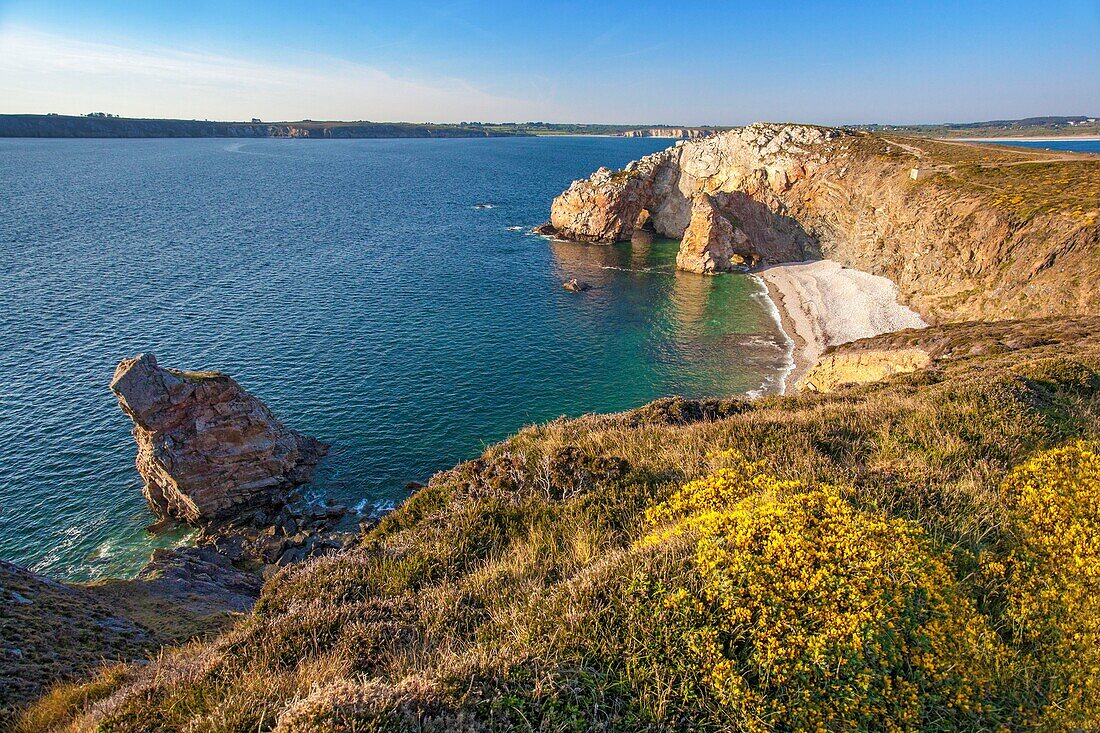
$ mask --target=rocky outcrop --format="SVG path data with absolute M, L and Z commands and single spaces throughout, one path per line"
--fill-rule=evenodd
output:
M 652 155 L 629 165 L 622 171 L 614 172 L 603 166 L 587 180 L 574 182 L 569 189 L 555 200 L 551 210 L 550 225 L 555 233 L 573 240 L 606 243 L 630 239 L 638 222 L 649 221 L 649 211 L 643 215 L 644 206 L 651 196 Z
M 260 510 L 229 523 L 203 528 L 196 539 L 198 547 L 213 550 L 231 562 L 265 566 L 264 573 L 272 573 L 277 569 L 306 559 L 333 554 L 356 543 L 362 532 L 373 526 L 379 519 L 377 512 L 366 516 L 339 504 L 311 504 L 297 499 L 275 510 L 266 511 Z
M 225 374 L 209 372 L 186 372 L 161 368 L 151 353 L 121 361 L 110 386 L 124 411 L 133 419 L 139 471 L 146 482 L 144 494 L 157 515 L 201 526 L 194 546 L 156 549 L 145 567 L 133 579 L 110 579 L 81 584 L 59 582 L 0 560 L 0 731 L 16 719 L 22 706 L 42 694 L 49 684 L 84 675 L 106 662 L 149 660 L 162 645 L 177 644 L 222 630 L 255 605 L 265 580 L 287 565 L 339 552 L 351 546 L 380 519 L 334 503 L 310 504 L 287 490 L 307 480 L 326 446 L 279 423 L 268 409 Z
M 930 355 L 921 348 L 892 350 L 870 350 L 851 353 L 840 353 L 824 356 L 797 382 L 799 391 L 830 392 L 844 385 L 874 382 L 893 375 L 911 372 L 928 367 L 932 362 Z
M 197 525 L 228 520 L 251 508 L 280 504 L 288 490 L 311 479 L 313 469 L 328 447 L 316 440 L 283 426 L 263 403 L 249 394 L 228 375 L 210 372 L 187 372 L 161 368 L 151 353 L 120 362 L 110 386 L 123 410 L 134 422 L 133 434 L 138 446 L 137 468 L 145 482 L 143 492 L 152 510 L 158 516 Z
M 560 238 L 603 243 L 630 240 L 640 219 L 661 236 L 681 239 L 689 229 L 699 196 L 704 194 L 743 231 L 747 245 L 765 264 L 823 258 L 891 279 L 899 286 L 900 299 L 931 322 L 1100 312 L 1100 200 L 1089 192 L 1100 189 L 1100 160 L 1038 152 L 993 150 L 986 146 L 903 139 L 802 125 L 756 124 L 687 142 L 637 160 L 616 173 L 603 167 L 587 179 L 576 181 L 552 202 L 550 223 Z M 692 235 L 681 259 L 691 269 L 699 270 L 700 241 Z M 1079 181 L 1068 195 L 1058 182 L 1068 179 Z M 915 181 L 910 176 L 914 167 L 929 172 Z
M 1094 343 L 1100 328 L 1100 316 L 1054 317 L 993 322 L 966 322 L 945 324 L 921 329 L 908 329 L 857 340 L 831 347 L 799 381 L 799 389 L 814 392 L 831 392 L 846 386 L 874 382 L 896 375 L 932 368 L 942 368 L 954 361 L 1058 345 L 1070 351 Z M 1100 389 L 1093 376 L 1081 371 L 1084 389 Z M 1077 369 L 1071 361 L 1059 366 L 1069 376 Z
M 747 236 L 732 217 L 717 206 L 713 198 L 704 192 L 695 196 L 689 225 L 685 231 L 676 261 L 677 269 L 704 274 L 714 274 L 731 271 L 739 267 L 753 266 L 761 259 L 749 244 Z

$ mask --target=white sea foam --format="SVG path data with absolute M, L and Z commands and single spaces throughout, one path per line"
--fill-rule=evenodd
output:
M 782 374 L 767 377 L 761 387 L 748 393 L 750 397 L 754 398 L 767 394 L 774 382 L 773 380 L 778 380 L 778 389 L 777 394 L 785 394 L 787 381 L 796 366 L 795 357 L 795 341 L 784 329 L 780 312 L 777 305 L 772 299 L 766 284 L 763 279 L 755 274 L 750 274 L 751 278 L 758 284 L 759 290 L 751 296 L 756 300 L 764 305 L 766 310 L 776 325 L 778 332 L 783 336 L 785 343 L 785 366 Z
M 659 274 L 672 274 L 670 271 L 653 268 L 631 268 L 608 265 L 604 265 L 599 268 L 605 270 L 612 270 L 626 272 L 650 273 Z

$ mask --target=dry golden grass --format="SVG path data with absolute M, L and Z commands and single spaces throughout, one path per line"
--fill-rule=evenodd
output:
M 1070 153 L 972 143 L 954 143 L 931 140 L 888 136 L 883 139 L 924 152 L 921 157 L 912 156 L 913 165 L 928 169 L 934 174 L 921 180 L 921 185 L 939 185 L 962 194 L 978 196 L 990 205 L 1011 213 L 1022 223 L 1048 213 L 1060 213 L 1079 221 L 1094 222 L 1100 207 L 1100 156 L 1086 153 Z
M 998 591 L 978 570 L 991 553 L 1007 558 L 1016 545 L 1012 505 L 1000 486 L 1010 471 L 1040 451 L 1083 438 L 1100 439 L 1100 342 L 1080 337 L 1004 353 L 962 356 L 929 370 L 841 392 L 757 400 L 665 400 L 628 413 L 557 421 L 527 428 L 478 459 L 444 472 L 372 531 L 357 550 L 284 570 L 268 583 L 254 614 L 214 641 L 173 650 L 144 670 L 114 672 L 87 687 L 60 688 L 29 712 L 22 729 L 136 731 L 607 730 L 732 729 L 744 716 L 723 703 L 711 670 L 689 646 L 700 633 L 728 633 L 722 618 L 703 608 L 697 616 L 669 598 L 706 598 L 710 577 L 697 566 L 698 534 L 683 531 L 642 543 L 653 530 L 645 514 L 689 482 L 712 475 L 725 460 L 713 452 L 734 448 L 774 481 L 839 486 L 835 521 L 857 518 L 864 533 L 896 525 L 915 535 L 936 583 L 952 585 L 942 603 L 975 610 L 974 623 L 1000 632 L 1006 622 Z M 920 696 L 904 703 L 901 729 L 981 731 L 1039 721 L 1065 665 L 1030 668 L 1025 680 L 988 669 L 949 707 Z M 804 690 L 821 701 L 813 710 L 849 710 L 823 686 Z M 998 636 L 1008 656 L 1026 653 L 1011 636 Z M 774 694 L 751 674 L 744 678 L 753 694 Z

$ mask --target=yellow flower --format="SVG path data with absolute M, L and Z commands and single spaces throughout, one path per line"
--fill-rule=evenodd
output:
M 1005 618 L 1018 645 L 1037 652 L 1036 663 L 1047 679 L 1046 704 L 1041 712 L 1042 727 L 1053 730 L 1100 725 L 1100 595 L 1100 443 L 1082 441 L 1063 448 L 1042 452 L 1012 472 L 1001 487 L 1012 516 L 1011 534 L 1017 539 L 1004 561 L 986 558 L 982 566 L 988 578 L 1000 587 L 1006 602 Z
M 950 569 L 916 524 L 857 510 L 844 500 L 838 488 L 778 480 L 735 452 L 720 454 L 729 464 L 708 477 L 687 484 L 665 502 L 646 512 L 655 537 L 690 532 L 697 540 L 693 562 L 701 581 L 698 599 L 680 589 L 666 598 L 667 605 L 698 616 L 701 603 L 703 620 L 689 647 L 709 693 L 747 729 L 871 729 L 916 730 L 933 710 L 942 719 L 967 715 L 992 694 L 992 672 L 1004 650 L 971 600 L 958 590 Z

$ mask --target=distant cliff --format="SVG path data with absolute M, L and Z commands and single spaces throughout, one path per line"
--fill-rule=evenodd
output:
M 823 257 L 894 280 L 904 301 L 932 322 L 1100 313 L 1100 161 L 1096 156 L 883 136 L 802 125 L 758 124 L 677 145 L 637 160 L 616 173 L 606 168 L 574 183 L 552 203 L 551 225 L 563 238 L 596 242 L 628 240 L 639 229 L 683 240 L 680 268 L 713 273 L 745 263 L 773 263 Z
M 203 138 L 312 138 L 335 139 L 360 138 L 431 138 L 510 137 L 530 134 L 522 131 L 491 129 L 477 125 L 462 125 L 362 122 L 227 122 L 192 120 L 146 119 L 88 116 L 40 115 L 0 115 L 0 137 L 93 138 Z
M 660 127 L 628 130 L 622 133 L 622 137 L 663 137 L 668 138 L 691 139 L 704 137 L 715 134 L 719 131 L 715 128 Z

